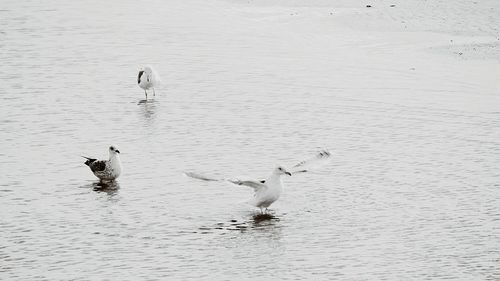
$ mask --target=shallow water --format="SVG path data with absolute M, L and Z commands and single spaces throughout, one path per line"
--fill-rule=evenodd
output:
M 488 41 L 498 27 L 495 17 L 464 18 L 476 23 L 464 32 L 450 32 L 451 25 L 419 24 L 415 18 L 411 31 L 405 32 L 396 10 L 365 9 L 365 4 L 345 1 L 337 8 L 318 0 L 315 6 L 222 1 L 182 1 L 154 2 L 122 1 L 110 8 L 95 2 L 78 3 L 58 1 L 3 1 L 0 10 L 0 136 L 0 225 L 0 280 L 33 280 L 228 279 L 455 280 L 500 280 L 500 107 L 499 60 L 489 51 L 457 58 L 456 49 L 473 44 L 491 44 L 498 51 L 498 43 Z M 262 220 L 253 208 L 242 203 L 251 196 L 251 190 L 218 182 L 204 182 L 184 177 L 182 171 L 198 171 L 220 175 L 266 177 L 276 164 L 290 166 L 326 147 L 334 154 L 332 164 L 319 173 L 298 175 L 285 179 L 285 193 L 272 207 L 272 218 Z M 80 155 L 104 158 L 111 143 L 120 148 L 124 171 L 115 185 L 100 187 Z M 155 99 L 143 103 L 143 92 L 136 84 L 136 72 L 142 64 L 153 64 L 164 82 Z M 401 7 L 404 18 L 412 14 Z M 438 18 L 433 8 L 428 18 Z M 488 21 L 487 25 L 478 25 L 476 20 Z

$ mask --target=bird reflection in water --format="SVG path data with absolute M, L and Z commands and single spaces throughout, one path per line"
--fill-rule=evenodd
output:
M 93 191 L 100 193 L 105 193 L 109 195 L 111 197 L 117 194 L 117 193 L 120 188 L 120 186 L 118 182 L 114 181 L 109 182 L 105 182 L 101 181 L 102 182 L 95 182 L 91 184 L 91 187 Z
M 252 216 L 253 224 L 257 225 L 261 224 L 268 223 L 274 220 L 279 222 L 279 218 L 278 218 L 273 215 L 269 213 L 259 213 Z
M 274 214 L 270 213 L 258 213 L 253 215 L 248 222 L 249 226 L 252 231 L 260 236 L 266 237 L 272 240 L 279 241 L 281 238 L 281 233 L 282 223 L 279 217 Z
M 262 214 L 252 214 L 248 217 L 240 221 L 232 220 L 229 226 L 223 228 L 223 234 L 230 239 L 225 239 L 223 243 L 229 243 L 229 247 L 235 246 L 240 247 L 242 239 L 245 241 L 251 239 L 259 245 L 266 245 L 275 249 L 278 250 L 282 248 L 282 233 L 283 223 L 278 216 L 271 214 Z
M 264 231 L 264 232 L 268 231 L 272 232 L 280 228 L 281 228 L 280 222 L 280 218 L 271 213 L 259 213 L 255 214 L 255 213 L 242 220 L 232 219 L 227 222 L 221 222 L 212 227 L 200 227 L 201 233 L 210 233 L 213 231 L 224 230 L 246 232 L 255 230 L 260 232 Z
M 156 104 L 155 100 L 141 100 L 138 102 L 139 108 L 140 106 L 141 113 L 145 120 L 150 121 L 154 120 L 154 119 L 156 115 Z

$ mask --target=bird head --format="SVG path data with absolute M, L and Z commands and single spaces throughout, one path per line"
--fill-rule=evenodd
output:
M 285 170 L 287 169 L 283 168 L 285 167 L 279 166 L 275 168 L 274 173 L 274 174 L 278 175 L 282 176 L 280 175 L 286 175 L 284 174 L 291 176 L 291 173 Z
M 109 147 L 109 151 L 110 155 L 113 155 L 120 154 L 120 151 L 116 148 L 117 147 L 113 145 Z

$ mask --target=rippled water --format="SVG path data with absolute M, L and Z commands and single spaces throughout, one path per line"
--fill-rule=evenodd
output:
M 500 131 L 499 64 L 492 51 L 456 58 L 461 45 L 482 44 L 499 28 L 493 16 L 482 19 L 489 23 L 459 36 L 432 22 L 406 33 L 396 10 L 366 9 L 364 3 L 313 6 L 289 5 L 285 2 L 203 1 L 118 1 L 113 6 L 94 1 L 3 1 L 0 10 L 0 171 L 0 280 L 31 280 L 228 279 L 455 280 L 500 280 Z M 319 174 L 306 174 L 285 179 L 285 193 L 272 207 L 274 218 L 261 220 L 250 206 L 242 204 L 252 193 L 243 187 L 192 180 L 181 175 L 188 170 L 228 175 L 267 176 L 276 164 L 292 165 L 326 147 L 334 154 L 332 164 Z M 118 145 L 125 170 L 115 186 L 101 188 L 79 155 L 106 157 L 109 144 Z M 143 92 L 136 84 L 136 72 L 144 63 L 155 66 L 164 83 L 153 102 L 142 102 Z M 390 32 L 376 31 L 377 26 L 395 26 Z M 412 15 L 402 8 L 405 18 Z

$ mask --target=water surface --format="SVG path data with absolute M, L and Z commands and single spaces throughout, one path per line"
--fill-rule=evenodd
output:
M 66 1 L 4 1 L 0 11 L 0 171 L 0 280 L 90 280 L 240 279 L 437 280 L 498 280 L 500 259 L 500 108 L 498 75 L 500 67 L 492 51 L 457 56 L 456 49 L 476 43 L 482 47 L 498 29 L 496 17 L 487 17 L 485 25 L 466 25 L 476 17 L 452 18 L 469 28 L 458 33 L 435 15 L 439 9 L 424 7 L 421 21 L 403 6 L 364 8 L 366 3 L 342 2 L 337 6 L 319 1 L 309 5 L 234 1 L 118 1 L 113 6 L 91 1 L 77 3 Z M 285 179 L 285 193 L 272 207 L 272 220 L 258 220 L 255 209 L 242 203 L 251 196 L 251 190 L 217 182 L 203 182 L 183 177 L 182 172 L 188 170 L 231 176 L 266 177 L 278 163 L 288 167 L 326 147 L 333 153 L 333 162 L 319 174 L 304 174 Z M 110 143 L 120 148 L 124 171 L 116 185 L 101 187 L 78 155 L 106 158 Z M 153 101 L 141 102 L 145 94 L 136 84 L 136 73 L 143 64 L 153 64 L 165 82 Z M 406 28 L 399 17 L 412 18 Z M 470 8 L 479 15 L 488 9 Z M 457 0 L 462 8 L 472 4 Z

